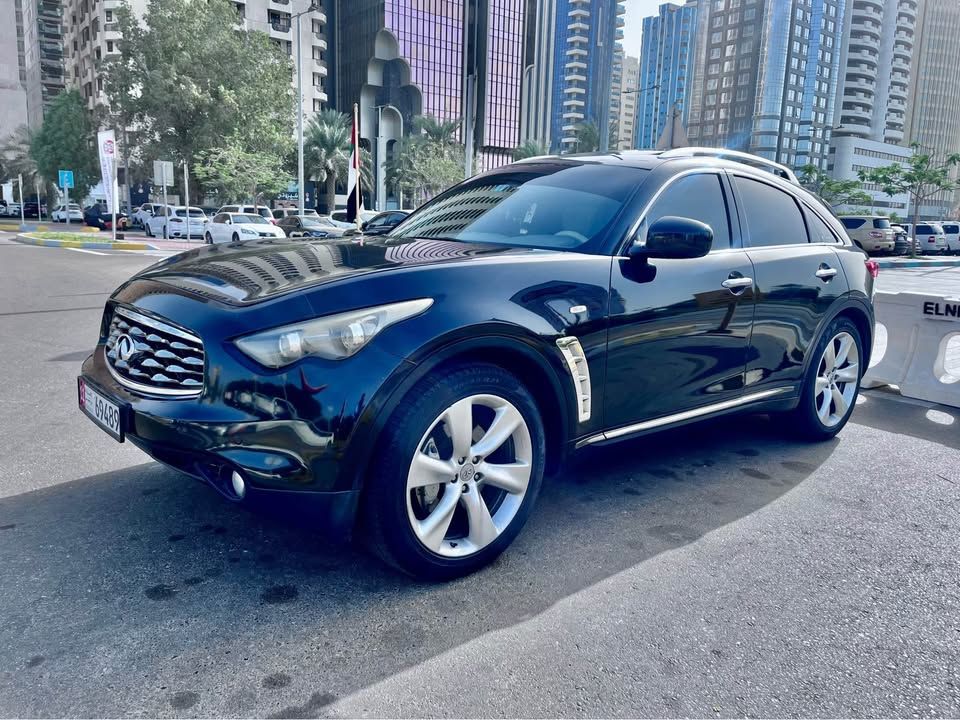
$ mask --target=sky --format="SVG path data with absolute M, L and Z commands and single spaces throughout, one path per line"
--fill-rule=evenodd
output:
M 666 0 L 622 0 L 626 7 L 623 46 L 625 54 L 639 58 L 641 44 L 642 22 L 643 17 L 657 14 L 659 5 Z M 674 0 L 678 4 L 683 4 L 678 0 Z

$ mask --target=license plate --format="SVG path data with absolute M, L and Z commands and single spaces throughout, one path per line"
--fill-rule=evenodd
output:
M 79 407 L 95 422 L 118 441 L 123 442 L 123 432 L 121 424 L 121 406 L 111 401 L 95 390 L 80 377 L 78 381 Z

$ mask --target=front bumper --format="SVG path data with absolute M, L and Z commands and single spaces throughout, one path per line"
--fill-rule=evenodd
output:
M 413 365 L 373 346 L 344 361 L 305 360 L 281 372 L 257 368 L 237 351 L 227 338 L 276 320 L 269 303 L 240 311 L 216 309 L 192 299 L 149 291 L 129 307 L 167 318 L 191 317 L 193 327 L 203 339 L 206 356 L 204 391 L 197 397 L 177 398 L 141 395 L 122 384 L 108 368 L 102 341 L 82 365 L 81 379 L 121 408 L 121 429 L 124 437 L 156 460 L 211 485 L 230 500 L 258 508 L 277 509 L 289 516 L 308 516 L 312 525 L 330 537 L 341 537 L 351 529 L 367 461 L 371 455 L 367 433 L 397 384 L 403 381 Z M 241 473 L 247 490 L 240 498 L 231 484 L 232 472 Z M 120 292 L 122 298 L 158 288 L 140 283 Z

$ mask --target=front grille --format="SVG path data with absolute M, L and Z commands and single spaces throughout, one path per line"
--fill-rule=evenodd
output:
M 149 394 L 169 395 L 182 397 L 199 395 L 203 386 L 204 354 L 202 341 L 190 333 L 158 320 L 117 305 L 110 322 L 106 344 L 106 355 L 108 366 L 119 382 L 132 389 Z

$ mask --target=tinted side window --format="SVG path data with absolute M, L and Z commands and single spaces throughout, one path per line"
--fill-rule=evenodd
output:
M 944 224 L 943 227 L 945 233 L 953 234 L 957 234 L 960 230 L 960 225 L 954 224 Z
M 734 177 L 741 203 L 741 218 L 746 221 L 748 244 L 753 247 L 760 247 L 803 244 L 808 242 L 805 224 L 798 204 L 789 194 L 763 182 L 741 177 Z
M 647 214 L 644 224 L 648 229 L 658 218 L 669 216 L 689 218 L 709 225 L 713 231 L 713 249 L 724 249 L 730 247 L 730 229 L 726 203 L 719 176 L 715 174 L 695 174 L 682 177 L 668 186 L 661 196 L 657 199 Z
M 891 225 L 890 221 L 885 218 L 874 218 L 873 221 L 873 228 L 878 229 L 889 229 Z
M 809 233 L 810 242 L 819 243 L 828 243 L 835 244 L 837 239 L 826 223 L 819 218 L 816 214 L 809 210 L 806 210 L 806 215 Z
M 865 222 L 865 220 L 856 218 L 851 218 L 845 217 L 840 220 L 846 229 L 857 229 L 861 227 Z

